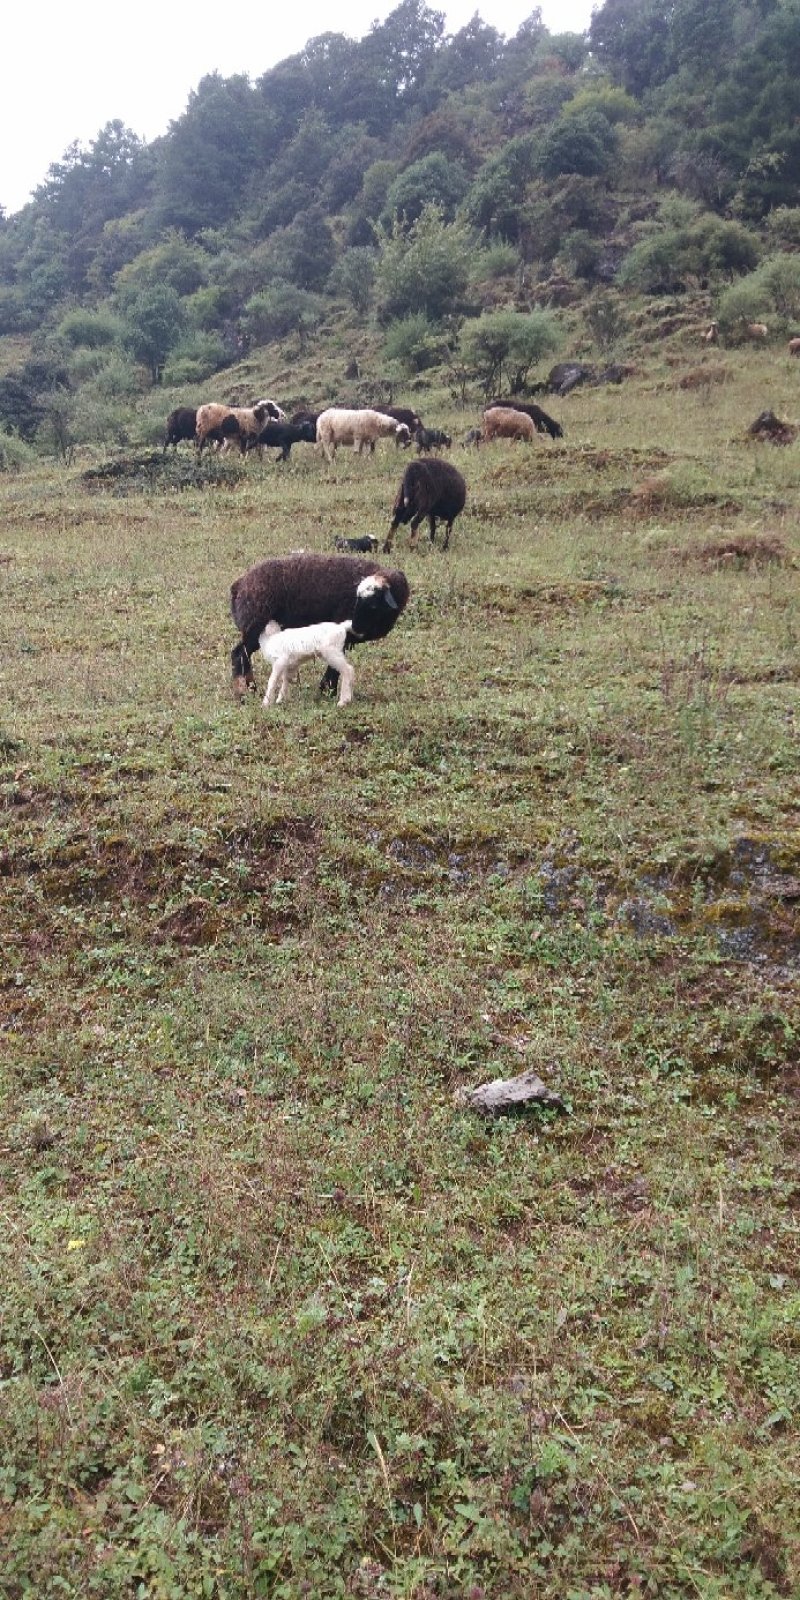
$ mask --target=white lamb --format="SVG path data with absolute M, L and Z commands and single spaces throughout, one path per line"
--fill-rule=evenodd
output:
M 341 676 L 338 703 L 341 708 L 351 702 L 354 672 L 344 653 L 345 644 L 352 627 L 352 619 L 340 623 L 322 622 L 304 627 L 273 631 L 275 625 L 270 623 L 260 636 L 259 644 L 262 655 L 273 664 L 263 703 L 265 707 L 286 701 L 290 682 L 296 680 L 300 663 L 318 656 Z

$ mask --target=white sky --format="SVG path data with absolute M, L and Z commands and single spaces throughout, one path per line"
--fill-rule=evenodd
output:
M 120 11 L 102 0 L 40 0 L 30 15 L 19 2 L 5 8 L 0 59 L 0 203 L 9 215 L 20 209 L 74 139 L 87 146 L 106 123 L 117 118 L 148 142 L 159 135 L 184 111 L 188 97 L 203 76 L 217 69 L 225 77 L 244 72 L 253 80 L 323 32 L 339 32 L 358 39 L 396 8 L 398 0 L 347 0 L 338 11 L 320 0 L 303 0 L 287 9 L 272 0 L 247 0 L 234 10 L 222 0 L 137 0 Z M 445 11 L 447 32 L 456 32 L 477 12 L 505 37 L 511 37 L 535 7 L 535 0 L 427 0 L 432 8 Z M 585 31 L 590 19 L 592 0 L 541 0 L 542 19 L 550 32 Z

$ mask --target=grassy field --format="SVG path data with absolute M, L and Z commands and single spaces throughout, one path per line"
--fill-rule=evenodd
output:
M 3 1109 L 0 1130 L 0 1595 L 6 1600 L 228 1597 L 582 1600 L 621 1595 L 739 1600 L 798 1595 L 798 1147 L 800 448 L 746 442 L 747 424 L 765 407 L 799 419 L 798 363 L 763 350 L 724 355 L 731 381 L 684 392 L 677 385 L 693 354 L 646 363 L 629 383 L 554 401 L 566 439 L 452 454 L 470 488 L 449 552 L 394 546 L 413 588 L 408 610 L 390 639 L 356 654 L 355 703 L 344 712 L 316 697 L 312 669 L 287 708 L 235 704 L 229 690 L 229 583 L 257 557 L 298 547 L 329 549 L 334 534 L 384 533 L 403 458 L 384 444 L 370 461 L 342 455 L 332 471 L 299 446 L 289 468 L 169 462 L 163 472 L 88 478 L 89 459 L 0 479 Z M 487 1123 L 457 1104 L 457 1090 L 534 1066 L 568 1109 Z M 463 432 L 479 414 L 421 395 L 425 420 Z

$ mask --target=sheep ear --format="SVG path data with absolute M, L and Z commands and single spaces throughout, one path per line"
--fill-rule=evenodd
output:
M 398 610 L 398 604 L 393 595 L 390 589 L 386 589 L 384 592 L 385 603 L 393 610 Z

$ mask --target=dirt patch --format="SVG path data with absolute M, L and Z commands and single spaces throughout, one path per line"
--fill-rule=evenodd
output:
M 79 480 L 87 490 L 110 490 L 117 497 L 167 490 L 178 491 L 206 486 L 236 487 L 242 478 L 239 461 L 207 454 L 198 460 L 194 452 L 180 456 L 152 452 L 116 458 L 84 471 Z
M 780 419 L 772 411 L 768 410 L 761 413 L 749 427 L 747 432 L 749 439 L 783 445 L 787 445 L 794 442 L 800 429 L 795 425 Z
M 673 552 L 677 559 L 687 562 L 695 561 L 708 566 L 731 566 L 744 567 L 775 562 L 786 563 L 790 558 L 785 543 L 777 536 L 766 535 L 762 536 L 742 534 L 710 541 L 695 549 Z

